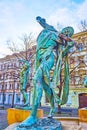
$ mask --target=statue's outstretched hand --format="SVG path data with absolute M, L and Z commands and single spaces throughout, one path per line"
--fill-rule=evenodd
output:
M 68 42 L 71 42 L 73 40 L 71 38 L 66 36 L 62 34 L 59 34 L 59 37 L 64 40 Z

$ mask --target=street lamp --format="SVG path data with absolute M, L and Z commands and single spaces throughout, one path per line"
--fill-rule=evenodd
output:
M 14 105 L 15 93 L 15 84 L 18 78 L 18 75 L 14 73 L 12 73 L 13 81 L 13 88 L 12 101 L 12 106 L 11 106 L 13 109 Z
M 14 101 L 15 89 L 15 81 L 14 79 L 13 89 L 12 100 L 12 106 L 11 106 L 13 109 L 14 105 Z
M 4 102 L 5 98 L 4 95 L 5 97 L 4 92 L 4 78 L 5 74 L 3 72 L 3 83 L 2 87 L 3 95 L 3 99 L 2 104 L 3 102 L 3 109 L 4 107 Z

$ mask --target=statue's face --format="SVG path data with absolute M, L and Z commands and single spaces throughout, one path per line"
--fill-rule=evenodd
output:
M 69 26 L 70 27 L 66 27 L 62 29 L 62 33 L 67 36 L 70 37 L 74 34 L 74 29 L 73 28 Z

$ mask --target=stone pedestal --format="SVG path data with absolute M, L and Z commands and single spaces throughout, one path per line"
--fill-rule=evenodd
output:
M 12 108 L 8 108 L 10 109 L 7 109 L 7 117 L 8 123 L 9 125 L 17 122 L 22 122 L 23 121 L 30 115 L 31 111 L 29 110 L 24 110 Z M 42 109 L 38 109 L 37 113 L 37 117 L 40 118 L 42 118 L 44 114 L 43 115 L 43 110 Z
M 70 125 L 72 126 L 62 124 L 62 130 L 82 130 L 82 129 L 81 126 L 74 126 Z M 16 123 L 12 124 L 5 129 L 6 130 L 15 130 L 16 128 L 19 124 L 20 123 Z M 87 130 L 87 128 L 85 129 L 85 126 L 83 130 L 86 130 Z M 53 130 L 51 129 L 44 129 L 47 130 Z M 40 130 L 42 129 L 37 129 Z M 57 130 L 59 129 L 54 129 Z M 28 130 L 30 130 L 29 128 Z M 55 126 L 54 125 L 54 127 L 55 127 Z M 21 128 L 21 130 L 22 130 L 22 129 Z M 24 130 L 24 129 L 23 128 L 23 130 Z M 32 130 L 33 130 L 33 129 L 32 128 Z M 36 130 L 36 129 L 35 128 L 35 130 Z
M 82 108 L 78 110 L 79 117 L 79 121 L 82 122 L 87 122 L 87 108 Z
M 79 123 L 83 129 L 83 130 L 87 130 L 87 108 L 81 108 L 81 110 L 80 108 L 78 112 L 79 116 Z

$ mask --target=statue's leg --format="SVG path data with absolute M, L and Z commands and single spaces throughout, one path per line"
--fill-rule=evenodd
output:
M 37 71 L 33 80 L 34 88 L 33 100 L 32 109 L 31 115 L 34 116 L 36 116 L 37 111 L 38 107 L 40 104 L 42 96 L 43 89 L 42 78 L 42 70 L 40 67 Z
M 29 104 L 28 96 L 26 90 L 27 83 L 26 76 L 25 74 L 23 81 L 21 92 L 22 92 L 24 101 L 24 103 L 25 101 L 24 106 L 28 106 Z
M 25 90 L 24 89 L 20 92 L 22 92 L 24 101 L 25 101 L 24 106 L 28 106 L 29 104 L 28 96 Z
M 43 81 L 43 89 L 44 89 L 45 93 L 49 101 L 51 106 L 51 109 L 48 117 L 52 117 L 55 112 L 56 109 L 55 109 L 54 96 L 53 96 L 53 92 L 52 89 L 50 88 L 50 71 L 52 68 L 54 64 L 54 54 L 52 52 L 49 58 L 48 58 L 48 60 L 47 59 L 43 67 L 44 67 L 44 72 L 47 74 L 45 77 L 47 76 L 47 79 L 48 79 L 48 85 L 47 82 L 45 82 L 45 80 Z M 44 67 L 45 66 L 45 67 Z
M 43 90 L 42 83 L 42 70 L 40 69 L 38 69 L 35 75 L 34 80 L 34 95 L 33 96 L 34 100 L 33 98 L 32 108 L 31 115 L 24 121 L 17 126 L 21 128 L 23 127 L 30 126 L 35 123 L 36 123 L 37 119 L 37 115 L 36 117 L 37 113 L 37 110 L 41 100 L 42 94 L 42 88 Z
M 52 117 L 56 110 L 55 105 L 53 93 L 51 88 L 45 83 L 44 82 L 43 88 L 48 99 L 50 103 L 51 107 L 48 117 Z

